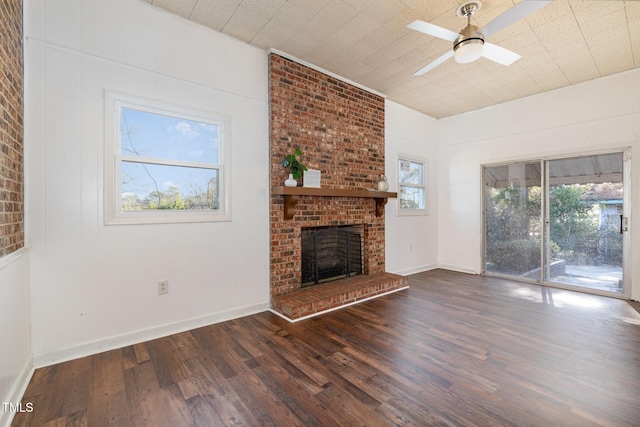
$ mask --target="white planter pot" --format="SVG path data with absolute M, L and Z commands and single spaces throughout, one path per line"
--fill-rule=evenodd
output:
M 297 186 L 297 182 L 296 179 L 294 179 L 292 174 L 289 174 L 289 176 L 287 180 L 285 180 L 284 185 L 287 187 L 295 187 Z

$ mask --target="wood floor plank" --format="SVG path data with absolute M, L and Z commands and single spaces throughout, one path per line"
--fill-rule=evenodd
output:
M 130 425 L 129 407 L 127 403 L 120 350 L 112 350 L 92 357 L 91 376 L 89 382 L 87 410 L 87 420 L 90 425 L 99 425 L 124 427 Z
M 506 280 L 439 270 L 409 275 L 410 289 L 292 324 L 269 311 L 36 370 L 22 400 L 33 403 L 33 413 L 17 413 L 12 426 L 341 426 L 345 425 L 448 426 L 544 426 L 555 425 L 637 427 L 640 414 L 640 304 Z

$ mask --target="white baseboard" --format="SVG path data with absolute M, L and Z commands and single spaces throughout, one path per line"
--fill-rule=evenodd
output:
M 24 394 L 33 375 L 35 369 L 33 366 L 33 359 L 30 358 L 24 365 L 18 374 L 12 387 L 9 394 L 3 402 L 20 403 Z M 5 411 L 4 408 L 0 408 L 0 426 L 9 427 L 16 413 L 11 411 Z M 24 407 L 27 402 L 23 402 L 22 407 Z
M 405 276 L 409 275 L 423 272 L 431 270 L 438 268 L 439 267 L 435 264 L 427 264 L 429 265 L 425 265 L 417 267 L 395 271 L 391 271 L 391 273 L 400 275 Z
M 439 268 L 458 272 L 477 275 L 477 274 L 481 273 L 471 268 L 462 267 L 453 265 L 445 264 L 438 264 L 437 268 Z
M 39 368 L 119 348 L 155 339 L 205 326 L 249 315 L 267 311 L 270 306 L 269 301 L 257 304 L 236 308 L 228 311 L 215 313 L 146 329 L 131 332 L 120 335 L 97 340 L 33 356 L 34 367 Z

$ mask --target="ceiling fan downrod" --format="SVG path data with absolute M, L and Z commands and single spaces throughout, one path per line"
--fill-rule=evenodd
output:
M 480 58 L 483 53 L 484 38 L 482 34 L 478 32 L 478 27 L 471 24 L 470 18 L 481 8 L 481 3 L 476 1 L 463 4 L 457 10 L 457 15 L 463 17 L 467 17 L 467 26 L 460 31 L 460 36 L 454 41 L 453 48 L 455 54 L 454 58 L 457 63 L 470 63 Z

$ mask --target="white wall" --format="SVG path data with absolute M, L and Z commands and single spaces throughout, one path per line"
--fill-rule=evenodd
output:
M 638 187 L 640 180 L 640 69 L 634 70 L 473 112 L 440 120 L 439 174 L 438 179 L 439 233 L 438 264 L 443 267 L 477 273 L 481 271 L 482 220 L 481 215 L 481 165 L 507 161 L 537 159 L 542 157 L 632 148 L 630 193 L 631 197 L 631 240 L 636 243 L 631 255 L 631 280 L 634 285 L 632 297 L 640 298 L 640 263 L 632 261 L 640 255 L 640 193 Z
M 31 278 L 32 350 L 36 367 L 265 309 L 269 305 L 268 166 L 268 102 L 267 61 L 265 52 L 157 9 L 140 0 L 25 0 L 26 134 L 28 226 L 33 249 L 15 272 L 0 271 L 3 287 L 7 276 L 15 293 Z M 437 266 L 478 273 L 481 267 L 480 164 L 631 146 L 638 150 L 640 114 L 640 69 L 588 83 L 438 121 L 389 101 L 386 114 L 386 168 L 392 190 L 397 189 L 396 159 L 399 152 L 429 159 L 429 216 L 397 217 L 397 201 L 390 200 L 386 208 L 386 270 L 405 274 Z M 232 221 L 227 223 L 103 226 L 103 98 L 105 89 L 134 94 L 195 108 L 232 115 Z M 157 281 L 167 279 L 171 282 L 169 295 L 157 296 Z M 633 240 L 640 243 L 640 222 L 632 217 Z M 632 182 L 639 182 L 640 156 L 635 156 Z M 631 209 L 640 212 L 640 199 L 636 188 Z M 633 280 L 639 288 L 640 265 L 633 267 Z M 17 359 L 24 362 L 28 349 L 23 346 Z M 21 295 L 23 312 L 28 312 L 28 304 Z M 23 321 L 17 329 L 27 331 Z
M 29 275 L 29 249 L 23 249 L 0 258 L 0 324 L 2 328 L 2 350 L 0 350 L 0 402 L 8 402 L 19 403 L 32 371 L 30 310 Z M 14 414 L 0 407 L 0 426 L 8 425 Z
M 386 271 L 406 275 L 435 268 L 437 264 L 437 223 L 438 219 L 437 202 L 437 135 L 438 121 L 431 117 L 386 99 L 385 106 L 385 169 L 391 191 L 398 191 L 397 163 L 399 154 L 425 159 L 428 165 L 427 188 L 427 205 L 428 215 L 410 216 L 398 216 L 398 199 L 389 199 L 385 209 L 385 247 Z
M 268 122 L 267 59 L 266 52 L 182 19 L 138 0 L 25 0 L 26 140 L 29 215 L 28 224 L 32 244 L 31 263 L 34 365 L 41 366 L 266 309 L 269 305 L 268 244 Z M 105 226 L 103 215 L 103 178 L 104 90 L 114 90 L 202 110 L 229 114 L 232 122 L 232 221 L 213 223 Z M 169 295 L 157 296 L 157 281 L 169 280 Z

